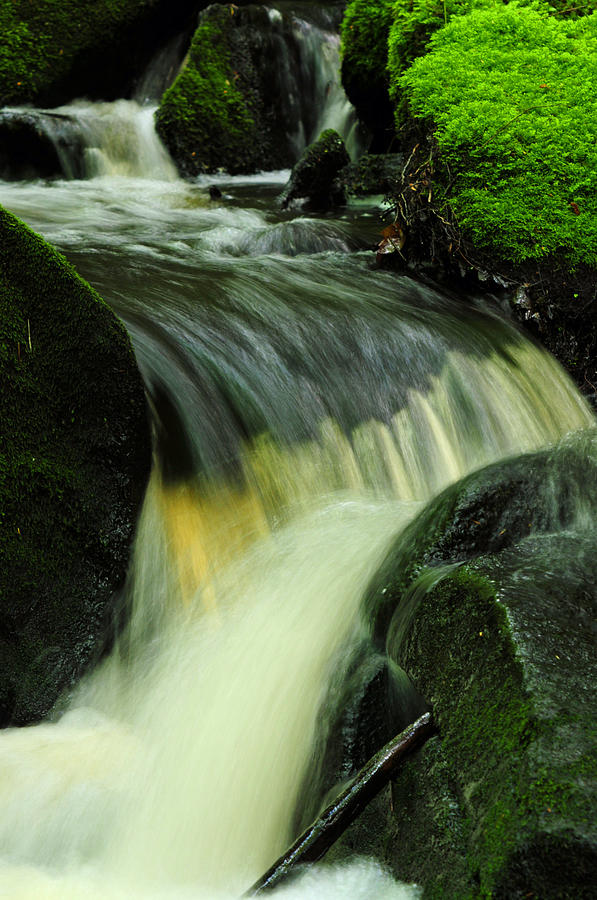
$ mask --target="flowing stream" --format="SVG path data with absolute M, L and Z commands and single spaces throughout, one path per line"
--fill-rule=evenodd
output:
M 154 138 L 146 108 L 122 101 L 114 105 L 69 107 L 89 138 L 94 164 L 87 179 L 0 183 L 0 201 L 63 251 L 128 325 L 154 412 L 157 458 L 138 529 L 128 586 L 132 612 L 129 626 L 108 659 L 88 677 L 50 722 L 0 734 L 0 895 L 15 898 L 235 898 L 266 870 L 293 838 L 293 814 L 310 765 L 330 678 L 338 678 L 367 629 L 358 612 L 363 592 L 395 534 L 444 486 L 493 460 L 549 445 L 572 431 L 593 427 L 593 415 L 558 365 L 477 298 L 453 298 L 431 285 L 372 268 L 370 247 L 380 227 L 376 203 L 354 203 L 336 217 L 319 219 L 277 210 L 276 199 L 288 173 L 182 183 Z M 275 893 L 282 898 L 402 898 L 418 896 L 416 887 L 398 884 L 371 862 L 357 860 L 340 868 L 319 867 Z M 211 201 L 208 188 L 216 182 L 223 197 Z

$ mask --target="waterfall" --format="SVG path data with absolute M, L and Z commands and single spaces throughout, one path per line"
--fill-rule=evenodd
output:
M 84 161 L 85 177 L 108 175 L 121 175 L 173 182 L 177 176 L 175 167 L 155 132 L 153 121 L 155 108 L 139 106 L 135 101 L 120 100 L 112 103 L 93 104 L 77 103 L 65 108 L 75 118 L 80 128 L 84 144 Z
M 0 880 L 11 897 L 236 897 L 268 867 L 293 837 L 294 810 L 308 775 L 332 677 L 340 679 L 367 631 L 360 615 L 361 597 L 391 541 L 438 489 L 490 461 L 550 444 L 571 431 L 592 427 L 593 416 L 558 365 L 477 299 L 453 298 L 434 287 L 369 268 L 368 255 L 349 251 L 371 220 L 357 212 L 352 222 L 285 217 L 267 204 L 280 187 L 229 180 L 222 200 L 215 204 L 201 185 L 106 176 L 88 181 L 1 185 L 3 200 L 60 247 L 127 322 L 155 409 L 158 459 L 139 525 L 128 587 L 129 625 L 110 656 L 57 711 L 55 721 L 0 734 Z M 418 889 L 397 884 L 373 864 L 357 862 L 279 889 L 281 897 L 415 897 Z M 293 225 L 291 254 L 284 228 Z
M 5 109 L 0 113 L 0 125 L 10 129 L 25 129 L 33 174 L 45 165 L 54 166 L 56 170 L 46 174 L 60 174 L 67 178 L 90 178 L 106 175 L 120 175 L 170 181 L 177 178 L 176 169 L 152 126 L 155 107 L 142 106 L 135 101 L 120 100 L 115 102 L 97 103 L 79 101 L 48 111 L 23 108 Z M 13 165 L 12 161 L 3 161 L 3 167 L 9 174 Z
M 115 175 L 173 181 L 176 177 L 176 169 L 153 128 L 153 118 L 161 95 L 177 74 L 183 55 L 184 35 L 169 40 L 139 79 L 133 99 L 102 103 L 79 100 L 56 109 L 4 108 L 0 113 L 0 177 L 61 176 L 68 179 Z M 264 16 L 250 7 L 245 10 L 247 19 L 261 36 L 263 65 L 268 73 L 268 95 L 264 100 L 278 121 L 285 122 L 289 152 L 283 155 L 295 159 L 326 128 L 335 128 L 345 140 L 350 155 L 355 159 L 362 150 L 363 139 L 354 110 L 341 87 L 338 24 L 334 9 L 319 8 L 307 9 L 299 16 L 281 2 Z
M 224 196 L 214 202 L 202 182 L 182 183 L 153 131 L 153 107 L 123 100 L 108 104 L 77 103 L 52 111 L 26 111 L 57 149 L 65 180 L 0 183 L 0 201 L 61 249 L 126 323 L 143 374 L 154 420 L 156 460 L 138 528 L 124 602 L 129 618 L 111 653 L 40 725 L 0 732 L 0 892 L 16 899 L 233 900 L 257 879 L 294 838 L 295 813 L 327 715 L 328 686 L 342 677 L 368 633 L 361 609 L 362 596 L 392 540 L 443 487 L 493 461 L 555 444 L 569 433 L 594 428 L 594 416 L 559 365 L 479 296 L 458 297 L 437 286 L 371 268 L 370 254 L 361 251 L 378 231 L 378 208 L 350 207 L 339 220 L 317 220 L 276 208 L 280 178 L 218 179 Z M 292 138 L 297 153 L 326 126 L 357 142 L 354 120 L 337 82 L 338 39 L 322 19 L 292 17 L 291 39 L 302 46 L 299 70 L 292 70 L 284 53 L 277 57 L 280 83 L 288 94 Z M 283 900 L 407 900 L 421 895 L 417 886 L 398 884 L 372 861 L 356 860 L 339 868 L 318 868 L 275 892 Z M 152 95 L 150 74 L 140 85 L 140 100 Z M 284 4 L 269 13 L 273 27 L 280 23 Z
M 346 96 L 340 81 L 340 41 L 337 21 L 332 10 L 313 10 L 309 18 L 307 9 L 299 15 L 291 13 L 286 21 L 283 17 L 284 4 L 280 4 L 280 9 L 272 8 L 269 13 L 272 31 L 268 48 L 274 59 L 272 66 L 275 84 L 275 94 L 280 110 L 279 115 L 288 116 L 288 139 L 297 159 L 308 144 L 315 140 L 324 129 L 331 128 L 337 130 L 345 142 L 351 158 L 356 159 L 363 150 L 364 136 L 358 124 L 354 108 Z

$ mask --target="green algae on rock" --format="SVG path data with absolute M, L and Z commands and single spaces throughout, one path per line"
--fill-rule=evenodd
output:
M 106 635 L 116 591 L 123 585 L 135 523 L 150 465 L 150 441 L 144 389 L 125 329 L 99 297 L 52 247 L 7 211 L 0 209 L 0 361 L 3 389 L 0 401 L 0 670 L 0 723 L 25 724 L 46 714 L 59 695 L 95 658 Z

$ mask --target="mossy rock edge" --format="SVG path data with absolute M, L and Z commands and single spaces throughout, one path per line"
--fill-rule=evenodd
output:
M 0 366 L 3 388 L 0 400 L 0 637 L 0 723 L 22 725 L 46 715 L 62 690 L 75 680 L 97 656 L 108 632 L 115 596 L 124 581 L 135 524 L 151 464 L 151 443 L 144 389 L 125 327 L 59 253 L 10 213 L 0 208 Z

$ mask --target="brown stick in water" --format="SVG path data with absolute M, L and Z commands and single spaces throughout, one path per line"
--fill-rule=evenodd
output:
M 300 865 L 314 862 L 322 857 L 330 847 L 393 776 L 402 762 L 437 731 L 430 713 L 425 713 L 378 752 L 358 773 L 348 787 L 339 796 L 297 840 L 284 854 L 243 896 L 247 898 L 256 896 L 276 886 Z

